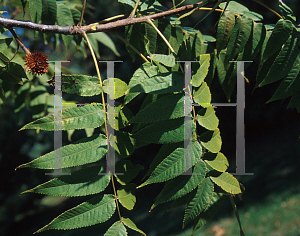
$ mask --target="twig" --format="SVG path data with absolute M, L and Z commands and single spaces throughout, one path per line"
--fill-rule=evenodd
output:
M 25 28 L 46 33 L 53 33 L 69 35 L 82 35 L 82 32 L 89 33 L 101 32 L 105 32 L 113 30 L 120 27 L 124 27 L 130 25 L 142 23 L 146 23 L 148 19 L 152 20 L 166 17 L 172 15 L 183 13 L 190 10 L 198 7 L 202 2 L 194 4 L 188 5 L 167 11 L 141 17 L 135 18 L 129 18 L 105 24 L 98 24 L 95 28 L 95 23 L 85 26 L 69 26 L 47 25 L 34 23 L 9 19 L 4 18 L 0 17 L 0 24 L 6 28 L 13 27 Z
M 136 4 L 135 4 L 134 8 L 131 13 L 129 17 L 129 18 L 133 18 L 135 15 L 135 13 L 139 4 L 140 0 L 137 0 Z
M 82 25 L 83 17 L 85 9 L 86 4 L 86 0 L 83 0 L 83 5 L 81 14 L 79 22 L 78 21 L 78 26 L 81 26 Z
M 25 46 L 18 37 L 15 32 L 11 27 L 7 27 L 8 29 L 11 33 L 19 46 L 23 49 L 27 56 L 31 54 L 30 50 L 25 47 Z

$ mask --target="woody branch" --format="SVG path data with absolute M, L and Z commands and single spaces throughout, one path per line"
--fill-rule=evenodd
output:
M 72 25 L 74 26 L 65 26 L 51 25 L 39 24 L 25 21 L 21 21 L 10 19 L 0 17 L 0 24 L 6 28 L 10 28 L 15 27 L 31 29 L 37 31 L 45 33 L 53 33 L 69 35 L 81 35 L 84 33 L 90 33 L 110 31 L 114 30 L 118 28 L 141 23 L 145 23 L 149 20 L 153 20 L 177 14 L 180 14 L 196 8 L 203 3 L 202 1 L 195 4 L 188 5 L 167 11 L 145 16 L 136 18 L 128 18 L 121 20 L 104 24 L 99 24 L 95 26 L 95 23 L 84 26 Z

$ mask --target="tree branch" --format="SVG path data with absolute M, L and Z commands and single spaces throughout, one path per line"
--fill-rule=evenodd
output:
M 95 29 L 95 23 L 85 26 L 75 26 L 77 25 L 69 26 L 48 25 L 33 23 L 31 22 L 8 19 L 0 17 L 0 25 L 5 26 L 3 27 L 9 28 L 14 27 L 25 28 L 46 33 L 53 33 L 69 35 L 81 35 L 84 33 L 89 33 L 102 32 L 114 30 L 117 28 L 123 27 L 134 24 L 145 23 L 149 20 L 153 20 L 166 17 L 172 15 L 183 13 L 198 7 L 198 6 L 203 3 L 202 1 L 195 4 L 187 5 L 179 8 L 142 17 L 134 18 L 129 18 L 108 23 L 104 24 L 98 24 Z

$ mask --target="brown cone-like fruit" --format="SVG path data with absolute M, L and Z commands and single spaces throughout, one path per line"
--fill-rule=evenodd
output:
M 47 73 L 49 68 L 49 63 L 47 62 L 48 58 L 49 57 L 45 56 L 42 52 L 34 52 L 26 56 L 25 61 L 25 69 L 26 67 L 29 71 L 30 72 L 34 74 L 38 74 L 40 75 L 44 73 Z

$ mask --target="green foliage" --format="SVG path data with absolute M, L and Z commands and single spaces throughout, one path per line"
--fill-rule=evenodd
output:
M 20 130 L 31 129 L 51 131 L 66 130 L 70 138 L 73 131 L 84 128 L 89 136 L 55 150 L 16 168 L 57 169 L 55 153 L 61 151 L 60 168 L 78 167 L 68 175 L 55 178 L 22 193 L 32 192 L 49 195 L 75 197 L 92 195 L 96 196 L 61 214 L 37 232 L 53 229 L 65 230 L 90 226 L 108 221 L 117 209 L 120 220 L 113 223 L 104 235 L 128 235 L 127 228 L 146 236 L 129 218 L 122 217 L 123 207 L 127 210 L 133 210 L 137 199 L 135 191 L 142 191 L 144 186 L 157 183 L 165 183 L 164 187 L 155 200 L 150 210 L 163 203 L 173 201 L 168 211 L 180 205 L 186 205 L 182 227 L 185 228 L 190 221 L 194 220 L 193 234 L 217 213 L 226 195 L 241 194 L 244 190 L 238 180 L 226 171 L 229 165 L 226 157 L 221 151 L 222 142 L 218 119 L 212 106 L 210 86 L 216 75 L 229 101 L 236 85 L 237 67 L 232 61 L 252 61 L 260 58 L 256 81 L 256 85 L 260 87 L 281 80 L 280 85 L 268 102 L 291 97 L 288 107 L 295 108 L 300 112 L 300 58 L 296 19 L 291 9 L 280 1 L 279 5 L 283 16 L 273 28 L 258 22 L 264 18 L 233 0 L 222 4 L 220 0 L 208 14 L 212 14 L 215 9 L 222 11 L 217 27 L 216 37 L 202 34 L 198 28 L 184 27 L 179 20 L 192 14 L 196 9 L 191 10 L 177 18 L 168 17 L 156 19 L 153 23 L 159 30 L 146 23 L 127 25 L 124 31 L 124 39 L 128 42 L 126 49 L 133 60 L 139 55 L 143 54 L 144 63 L 139 65 L 127 83 L 122 78 L 109 78 L 103 81 L 99 78 L 86 75 L 69 75 L 62 73 L 62 92 L 87 97 L 107 94 L 112 80 L 114 80 L 114 119 L 107 117 L 107 109 L 112 110 L 101 101 L 103 105 L 76 106 L 62 109 L 62 121 L 55 120 L 53 108 L 53 94 L 50 95 L 45 87 L 48 83 L 55 87 L 53 68 L 44 76 L 31 75 L 24 69 L 23 55 L 18 52 L 12 61 L 12 38 L 0 38 L 0 97 L 4 104 L 10 95 L 14 100 L 15 112 L 19 113 L 25 106 L 32 111 L 33 118 L 39 118 L 24 126 Z M 49 0 L 28 0 L 31 22 L 72 26 L 79 21 L 80 11 L 73 5 L 68 2 Z M 194 106 L 191 114 L 185 114 L 185 103 L 187 99 L 184 81 L 185 75 L 182 66 L 178 61 L 199 61 L 192 66 L 192 87 L 189 92 L 194 102 L 201 106 L 197 113 Z M 159 145 L 159 150 L 149 167 L 136 164 L 128 157 L 139 148 L 153 143 Z M 99 42 L 111 49 L 115 54 L 119 55 L 114 43 L 104 32 L 96 32 L 88 35 L 88 40 L 97 57 L 100 58 Z M 167 10 L 157 1 L 140 1 L 136 13 L 137 17 Z M 111 147 L 118 158 L 115 167 L 115 173 L 105 173 L 105 166 L 102 161 Z M 79 45 L 82 53 L 86 48 L 80 37 L 62 34 L 62 39 L 67 49 L 73 44 Z M 119 3 L 132 10 L 136 1 L 119 0 Z M 138 112 L 130 111 L 131 103 L 139 101 L 143 100 Z M 54 41 L 59 44 L 58 34 L 44 35 L 46 41 Z M 114 136 L 107 137 L 107 124 L 114 128 Z M 188 140 L 186 133 L 191 135 L 190 148 L 183 148 Z M 111 195 L 105 192 L 110 182 L 114 191 Z M 144 174 L 143 183 L 135 178 L 140 174 Z M 101 134 L 92 134 L 97 127 Z M 137 98 L 139 94 L 146 94 L 145 98 Z M 190 164 L 186 165 L 186 157 L 190 157 Z M 211 1 L 203 1 L 198 7 L 202 6 Z M 191 118 L 189 122 L 184 123 L 186 117 Z M 216 49 L 210 43 L 216 41 Z M 189 169 L 193 175 L 185 175 Z M 114 140 L 114 146 L 107 145 Z M 24 7 L 27 1 L 22 1 Z

